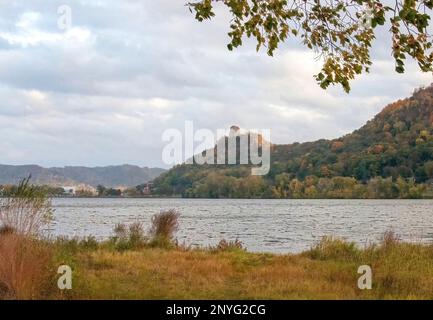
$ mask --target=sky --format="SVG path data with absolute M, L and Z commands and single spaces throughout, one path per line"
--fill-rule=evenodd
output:
M 15 1 L 0 1 L 0 164 L 38 164 L 46 167 L 71 165 L 98 166 L 126 164 L 155 167 L 168 167 L 162 160 L 162 150 L 167 143 L 162 141 L 162 133 L 168 129 L 184 130 L 185 121 L 192 121 L 195 129 L 205 128 L 214 131 L 236 125 L 246 129 L 270 129 L 272 143 L 288 143 L 337 138 L 360 127 L 389 103 L 411 95 L 414 89 L 432 82 L 432 74 L 419 72 L 415 63 L 409 63 L 405 75 L 395 73 L 387 27 L 380 29 L 372 51 L 373 65 L 369 74 L 362 75 L 352 82 L 352 91 L 347 95 L 339 85 L 325 91 L 318 86 L 312 76 L 320 71 L 321 63 L 310 50 L 304 48 L 297 39 L 284 44 L 269 58 L 264 51 L 256 53 L 254 41 L 247 41 L 243 47 L 232 52 L 227 50 L 229 15 L 223 7 L 217 7 L 217 16 L 210 22 L 197 22 L 181 0 L 97 0 L 53 1 L 49 0 Z M 65 28 L 64 11 L 62 5 L 70 7 L 70 24 Z

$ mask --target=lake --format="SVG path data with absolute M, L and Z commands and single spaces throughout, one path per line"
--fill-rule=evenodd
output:
M 222 239 L 233 240 L 237 238 L 242 241 L 249 251 L 282 253 L 299 252 L 308 248 L 319 241 L 322 236 L 329 235 L 340 237 L 356 242 L 361 246 L 378 241 L 386 230 L 393 230 L 405 241 L 429 243 L 433 242 L 433 200 L 296 200 L 286 199 L 282 200 L 242 199 L 157 199 L 153 198 L 139 199 L 120 198 L 116 199 L 98 198 L 63 198 L 52 200 L 55 210 L 53 223 L 50 227 L 50 232 L 55 235 L 63 235 L 68 237 L 93 235 L 99 239 L 105 239 L 112 235 L 114 225 L 121 222 L 130 223 L 139 220 L 149 227 L 151 216 L 161 210 L 175 208 L 181 212 L 179 231 L 176 236 L 179 242 L 195 246 L 215 245 Z

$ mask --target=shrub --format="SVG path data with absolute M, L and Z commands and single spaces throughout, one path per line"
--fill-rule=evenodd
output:
M 151 220 L 151 225 L 150 232 L 151 240 L 150 244 L 152 247 L 167 248 L 165 249 L 172 248 L 178 245 L 174 239 L 174 235 L 177 230 L 179 225 L 178 220 L 180 213 L 174 209 L 166 211 L 162 211 L 158 214 L 154 215 Z
M 122 223 L 117 223 L 119 224 L 116 224 L 113 231 L 115 235 L 118 239 L 123 239 L 127 238 L 128 233 L 127 232 L 127 227 L 126 225 Z
M 85 249 L 95 250 L 96 249 L 99 247 L 99 244 L 97 240 L 94 236 L 90 236 L 86 237 L 80 241 L 79 240 L 79 245 Z
M 144 234 L 144 230 L 143 225 L 142 223 L 137 221 L 137 222 L 132 223 L 129 227 L 129 241 L 131 245 L 131 246 L 136 247 L 141 246 L 146 242 L 146 238 Z
M 321 241 L 303 254 L 313 259 L 322 260 L 343 260 L 350 261 L 355 260 L 359 258 L 361 252 L 359 248 L 357 248 L 356 244 L 352 242 L 347 242 L 341 239 L 336 238 L 328 236 L 326 236 L 321 239 Z
M 151 226 L 150 233 L 153 239 L 164 239 L 172 241 L 175 233 L 178 229 L 179 223 L 178 225 L 178 220 L 180 213 L 174 209 L 172 209 L 167 211 L 163 211 L 158 214 L 154 215 L 151 220 Z
M 178 247 L 177 243 L 174 239 L 174 235 L 178 228 L 178 220 L 179 214 L 176 210 L 172 209 L 173 210 L 163 211 L 151 217 L 151 227 L 149 231 L 150 239 L 145 234 L 143 224 L 137 221 L 128 226 L 123 223 L 116 224 L 113 231 L 115 235 L 109 240 L 115 249 L 123 251 L 124 250 L 139 248 L 149 244 L 151 247 L 166 248 Z
M 400 240 L 398 236 L 394 231 L 390 230 L 387 230 L 383 235 L 381 241 L 381 245 L 386 248 L 396 246 L 394 245 L 398 244 Z
M 6 198 L 0 199 L 0 226 L 3 231 L 1 232 L 9 232 L 13 230 L 16 233 L 25 236 L 37 236 L 40 232 L 46 223 L 48 223 L 52 215 L 52 211 L 51 202 L 46 195 L 41 189 L 29 184 L 30 177 L 22 180 L 14 191 Z
M 144 232 L 143 224 L 139 222 L 135 222 L 128 226 L 125 224 L 116 224 L 114 230 L 113 229 L 115 236 L 110 239 L 116 249 L 121 251 L 131 249 L 142 247 L 146 245 L 147 241 Z

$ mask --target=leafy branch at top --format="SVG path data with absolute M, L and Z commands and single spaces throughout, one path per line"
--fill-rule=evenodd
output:
M 396 71 L 400 73 L 404 72 L 404 60 L 408 55 L 417 61 L 421 70 L 425 72 L 433 70 L 433 57 L 431 36 L 427 33 L 430 20 L 429 12 L 433 7 L 433 0 L 395 0 L 395 6 L 386 6 L 383 0 L 218 0 L 201 0 L 186 4 L 199 22 L 215 17 L 214 8 L 216 2 L 228 7 L 232 16 L 230 26 L 228 50 L 232 50 L 242 45 L 244 36 L 256 38 L 257 50 L 265 45 L 268 55 L 272 56 L 278 45 L 289 37 L 299 37 L 304 45 L 313 50 L 324 61 L 322 69 L 315 77 L 320 86 L 325 89 L 331 84 L 341 84 L 347 93 L 350 89 L 349 82 L 363 72 L 368 72 L 371 64 L 370 51 L 375 35 L 375 28 L 389 21 L 392 40 L 392 52 L 396 65 Z

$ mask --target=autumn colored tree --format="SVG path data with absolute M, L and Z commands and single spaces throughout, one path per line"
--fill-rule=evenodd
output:
M 214 8 L 217 3 L 228 8 L 232 17 L 230 25 L 228 50 L 232 50 L 242 45 L 244 37 L 255 38 L 258 50 L 264 45 L 267 49 L 267 53 L 272 56 L 280 43 L 291 37 L 298 37 L 304 45 L 313 50 L 323 61 L 323 68 L 315 77 L 320 86 L 325 89 L 331 84 L 341 84 L 347 93 L 350 89 L 349 81 L 364 72 L 368 72 L 371 64 L 370 51 L 374 39 L 377 26 L 387 24 L 392 38 L 392 53 L 395 60 L 395 70 L 400 73 L 404 72 L 406 56 L 415 59 L 423 72 L 433 71 L 432 39 L 428 32 L 430 17 L 433 6 L 433 0 L 398 0 L 390 1 L 376 0 L 216 0 L 197 0 L 186 4 L 199 22 L 215 17 Z

